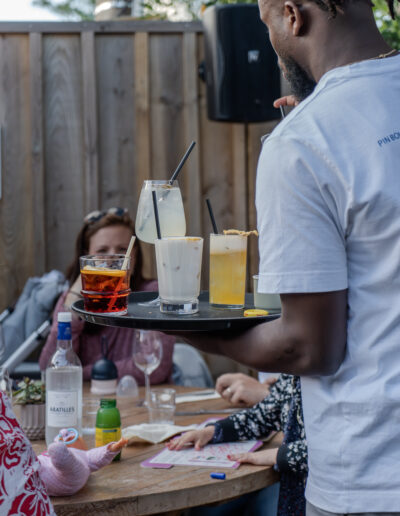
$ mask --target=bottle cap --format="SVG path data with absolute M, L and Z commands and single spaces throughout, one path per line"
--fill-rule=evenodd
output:
M 116 406 L 116 399 L 100 399 L 100 407 L 103 408 L 115 408 Z
M 93 364 L 92 369 L 91 378 L 95 380 L 112 380 L 118 378 L 118 371 L 114 363 L 110 360 L 105 358 L 101 358 Z
M 72 321 L 72 317 L 71 312 L 59 312 L 57 316 L 57 321 L 67 323 L 65 322 L 70 322 Z

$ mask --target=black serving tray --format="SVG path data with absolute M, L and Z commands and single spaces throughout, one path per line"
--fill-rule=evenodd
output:
M 151 307 L 141 306 L 137 303 L 153 300 L 157 297 L 158 292 L 136 292 L 129 295 L 128 313 L 124 316 L 95 314 L 84 311 L 83 300 L 76 301 L 72 306 L 72 310 L 85 320 L 92 323 L 109 326 L 165 331 L 190 331 L 245 330 L 263 322 L 268 322 L 281 316 L 279 311 L 270 311 L 269 316 L 249 317 L 244 317 L 243 313 L 245 309 L 254 308 L 252 294 L 246 294 L 246 304 L 244 309 L 226 309 L 214 308 L 209 305 L 209 298 L 208 291 L 203 291 L 199 297 L 199 312 L 192 315 L 184 315 L 180 316 L 161 313 L 159 307 Z

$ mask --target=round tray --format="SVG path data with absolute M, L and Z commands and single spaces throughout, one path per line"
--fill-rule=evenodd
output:
M 254 308 L 252 294 L 246 294 L 246 304 L 244 309 L 223 309 L 210 307 L 208 291 L 200 293 L 199 300 L 199 312 L 192 315 L 184 315 L 180 316 L 161 313 L 159 307 L 148 307 L 137 304 L 155 299 L 158 292 L 136 292 L 129 295 L 128 314 L 122 316 L 97 314 L 86 312 L 83 307 L 83 300 L 76 301 L 72 306 L 72 310 L 85 320 L 92 323 L 108 326 L 124 327 L 164 331 L 193 331 L 244 330 L 261 323 L 273 320 L 280 316 L 280 311 L 270 311 L 269 316 L 244 317 L 243 313 L 245 309 Z

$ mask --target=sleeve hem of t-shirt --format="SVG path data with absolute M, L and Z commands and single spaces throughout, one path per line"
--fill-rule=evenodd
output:
M 259 273 L 258 290 L 261 293 L 291 293 L 324 292 L 342 290 L 346 289 L 348 286 L 347 270 L 339 270 L 330 272 L 322 271 L 318 271 L 306 272 L 302 271 L 286 273 Z
M 212 442 L 214 443 L 223 442 L 234 442 L 238 440 L 238 436 L 235 430 L 233 421 L 229 417 L 210 424 L 216 428 Z
M 278 471 L 283 472 L 287 472 L 291 470 L 288 466 L 287 453 L 288 455 L 288 448 L 286 444 L 283 444 L 279 447 L 276 460 L 276 464 Z

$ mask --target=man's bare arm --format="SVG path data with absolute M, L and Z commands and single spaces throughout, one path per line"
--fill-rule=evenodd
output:
M 323 293 L 291 294 L 281 295 L 282 315 L 280 319 L 258 325 L 243 333 L 224 332 L 185 334 L 184 338 L 190 344 L 204 351 L 228 356 L 239 362 L 259 370 L 304 375 L 316 374 L 327 375 L 335 372 L 343 360 L 346 346 L 347 290 Z

